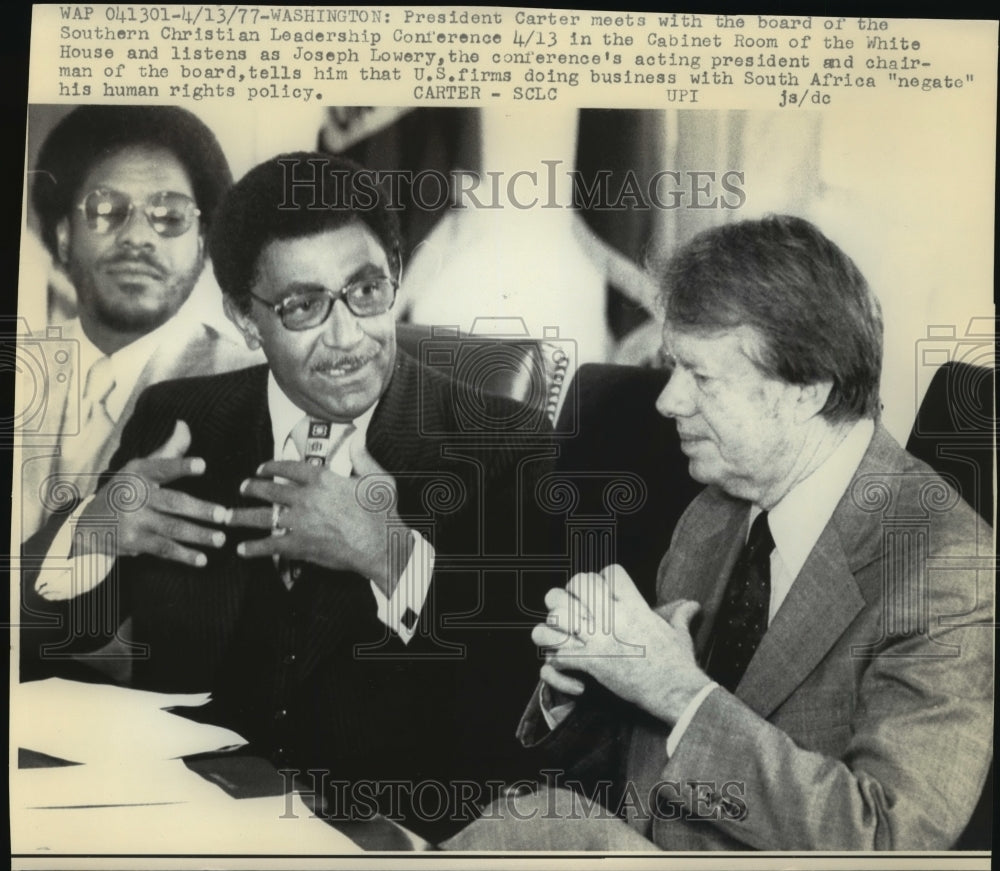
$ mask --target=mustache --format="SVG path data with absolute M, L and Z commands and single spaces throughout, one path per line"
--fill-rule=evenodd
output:
M 104 267 L 139 265 L 144 266 L 158 273 L 161 277 L 166 275 L 169 271 L 153 252 L 140 249 L 123 249 L 115 252 L 102 260 L 100 264 Z
M 375 351 L 369 353 L 344 355 L 336 358 L 325 359 L 317 362 L 311 367 L 314 372 L 322 373 L 340 369 L 354 369 L 359 368 L 372 360 L 378 355 Z

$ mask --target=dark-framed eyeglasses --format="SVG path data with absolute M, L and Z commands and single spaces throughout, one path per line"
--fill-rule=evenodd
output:
M 250 291 L 250 296 L 277 314 L 285 328 L 292 331 L 307 330 L 323 324 L 329 316 L 336 301 L 343 300 L 350 312 L 360 318 L 380 315 L 390 310 L 394 304 L 399 282 L 393 278 L 381 276 L 353 281 L 337 291 L 322 289 L 292 295 L 275 304 Z
M 139 207 L 151 227 L 158 235 L 168 238 L 180 237 L 193 226 L 201 213 L 193 199 L 183 193 L 171 191 L 159 191 L 149 196 Z M 88 193 L 76 207 L 82 214 L 89 230 L 99 235 L 115 233 L 128 223 L 137 204 L 128 194 L 109 188 L 99 188 Z

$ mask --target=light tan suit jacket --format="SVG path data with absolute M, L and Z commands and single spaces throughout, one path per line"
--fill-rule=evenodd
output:
M 600 713 L 582 706 L 548 737 L 534 698 L 519 729 L 522 743 L 550 742 L 559 759 L 585 758 L 592 767 L 602 741 L 611 759 L 617 752 L 619 786 L 627 788 L 621 807 L 633 828 L 664 850 L 933 850 L 950 848 L 963 829 L 980 794 L 992 754 L 993 664 L 993 588 L 992 530 L 927 466 L 909 455 L 879 426 L 852 482 L 767 631 L 735 693 L 715 688 L 695 714 L 671 758 L 666 757 L 667 726 L 626 708 L 618 729 L 599 726 Z M 693 501 L 678 525 L 658 577 L 658 600 L 694 599 L 701 603 L 706 617 L 695 630 L 695 652 L 704 653 L 723 591 L 747 529 L 748 505 L 710 487 Z M 635 849 L 632 838 L 623 838 L 622 849 Z
M 262 356 L 206 324 L 192 320 L 170 334 L 152 354 L 143 368 L 109 436 L 102 444 L 94 446 L 94 473 L 86 479 L 60 484 L 58 473 L 61 444 L 79 433 L 80 380 L 73 367 L 79 355 L 73 353 L 72 340 L 54 330 L 50 334 L 19 337 L 19 372 L 17 409 L 26 413 L 16 425 L 19 452 L 15 454 L 13 521 L 16 545 L 30 537 L 41 527 L 52 512 L 90 494 L 97 477 L 106 468 L 120 441 L 121 432 L 131 415 L 138 396 L 150 385 L 177 378 L 230 371 L 261 363 Z

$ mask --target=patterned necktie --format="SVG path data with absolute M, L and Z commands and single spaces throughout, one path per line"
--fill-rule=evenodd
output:
M 770 556 L 775 546 L 767 521 L 767 512 L 761 512 L 752 525 L 746 544 L 735 564 L 725 590 L 713 630 L 713 640 L 706 669 L 707 673 L 722 686 L 733 692 L 738 685 L 767 628 L 770 597 Z
M 350 457 L 345 449 L 348 441 L 355 431 L 354 424 L 338 427 L 328 422 L 305 417 L 293 429 L 290 435 L 301 459 L 311 465 L 323 466 L 328 464 L 332 470 L 347 477 L 351 472 Z M 280 575 L 286 587 L 290 589 L 301 574 L 301 563 L 281 558 L 278 564 Z

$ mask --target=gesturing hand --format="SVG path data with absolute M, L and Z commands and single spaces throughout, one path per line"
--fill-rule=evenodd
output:
M 181 478 L 202 475 L 206 469 L 204 458 L 186 456 L 191 440 L 190 430 L 185 422 L 178 420 L 171 435 L 163 445 L 145 458 L 131 460 L 102 487 L 81 515 L 81 519 L 117 517 L 117 552 L 119 556 L 149 554 L 200 568 L 208 562 L 200 548 L 220 548 L 225 542 L 225 533 L 202 524 L 223 524 L 230 513 L 224 507 L 163 486 Z M 136 501 L 146 501 L 133 509 L 124 493 L 133 494 Z
M 255 476 L 241 484 L 241 494 L 273 503 L 273 507 L 237 508 L 232 510 L 230 525 L 272 531 L 269 536 L 241 543 L 237 549 L 239 555 L 248 558 L 278 555 L 295 560 L 303 560 L 332 569 L 351 570 L 375 581 L 389 597 L 413 548 L 408 530 L 402 525 L 395 507 L 395 481 L 370 455 L 359 439 L 350 444 L 353 473 L 349 479 L 327 468 L 298 461 L 269 461 L 259 467 Z M 391 488 L 393 498 L 386 500 L 387 508 L 378 512 L 362 505 L 357 494 L 360 480 L 367 475 L 378 475 L 381 483 Z
M 535 626 L 532 637 L 535 644 L 548 650 L 539 676 L 556 691 L 572 695 L 583 693 L 584 685 L 564 671 L 586 672 L 617 695 L 672 725 L 692 698 L 710 681 L 696 664 L 689 624 L 699 607 L 697 602 L 680 600 L 654 610 L 649 607 L 624 569 L 615 564 L 598 573 L 583 573 L 573 576 L 566 588 L 552 588 L 544 599 L 549 610 L 546 622 Z

